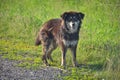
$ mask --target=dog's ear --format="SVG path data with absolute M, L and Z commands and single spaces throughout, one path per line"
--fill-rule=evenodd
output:
M 82 19 L 83 19 L 85 15 L 86 14 L 84 14 L 80 12 L 78 13 L 81 20 Z
M 64 12 L 61 16 L 62 19 L 65 19 L 68 13 L 66 12 Z

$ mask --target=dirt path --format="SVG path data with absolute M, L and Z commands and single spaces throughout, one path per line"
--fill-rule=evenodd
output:
M 33 70 L 22 68 L 23 67 L 18 67 L 16 66 L 19 62 L 6 59 L 2 59 L 0 55 L 0 80 L 62 80 L 62 76 L 61 78 L 56 77 L 59 76 L 61 76 L 63 72 L 63 70 L 56 68 L 50 67 L 40 68 L 37 70 Z

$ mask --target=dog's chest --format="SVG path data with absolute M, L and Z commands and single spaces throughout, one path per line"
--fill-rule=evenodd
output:
M 66 40 L 64 39 L 62 40 L 65 46 L 68 47 L 74 46 L 77 45 L 78 41 L 79 40 Z
M 62 35 L 62 40 L 63 44 L 67 47 L 71 47 L 77 45 L 79 37 L 78 33 L 71 34 L 63 32 Z

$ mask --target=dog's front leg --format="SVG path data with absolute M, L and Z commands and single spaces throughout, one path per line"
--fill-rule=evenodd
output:
M 66 54 L 67 48 L 63 45 L 61 45 L 62 53 L 62 55 L 61 66 L 66 66 Z
M 62 59 L 61 66 L 66 66 L 66 50 L 62 51 Z
M 69 49 L 71 50 L 73 59 L 72 58 L 73 64 L 73 66 L 76 67 L 77 66 L 76 57 L 76 51 L 77 45 L 73 46 Z

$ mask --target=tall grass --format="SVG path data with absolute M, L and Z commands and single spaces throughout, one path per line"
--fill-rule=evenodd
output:
M 21 66 L 31 68 L 31 67 L 35 68 L 42 65 L 42 62 L 40 58 L 42 54 L 42 50 L 41 46 L 37 47 L 34 46 L 35 39 L 37 32 L 43 23 L 48 20 L 52 18 L 59 18 L 62 13 L 66 11 L 72 11 L 70 10 L 79 11 L 85 13 L 85 17 L 83 21 L 82 27 L 80 33 L 80 37 L 79 44 L 77 50 L 77 59 L 80 64 L 82 64 L 86 65 L 85 67 L 81 68 L 70 69 L 70 74 L 64 79 L 93 79 L 118 80 L 120 77 L 120 45 L 120 35 L 119 37 L 120 31 L 120 1 L 118 0 L 83 0 L 85 1 L 79 0 L 49 0 L 51 1 L 45 0 L 44 1 L 38 0 L 20 0 L 22 1 L 16 0 L 0 0 L 0 54 L 5 58 L 22 61 L 23 62 L 18 65 Z M 62 59 L 55 57 L 57 56 L 61 56 L 61 53 L 59 47 L 58 49 L 54 51 L 52 56 L 55 61 L 54 63 L 50 63 L 54 66 L 59 66 L 60 64 L 60 60 Z M 72 57 L 69 51 L 68 50 L 67 56 L 71 56 L 67 57 L 67 66 L 71 66 L 71 58 Z M 78 75 L 81 74 L 80 76 Z

